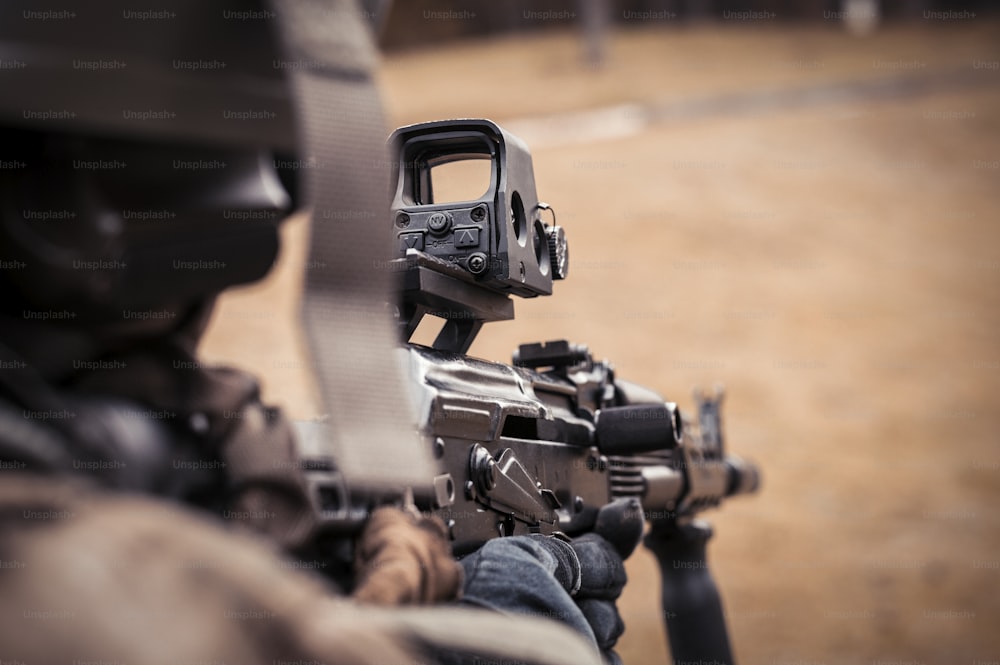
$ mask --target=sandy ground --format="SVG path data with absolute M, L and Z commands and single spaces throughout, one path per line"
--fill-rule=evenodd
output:
M 652 26 L 614 33 L 606 68 L 592 72 L 581 65 L 581 46 L 572 33 L 495 40 L 392 56 L 381 76 L 392 125 L 449 117 L 487 116 L 508 126 L 532 144 L 539 196 L 553 205 L 573 247 L 571 273 L 552 298 L 517 303 L 518 320 L 487 327 L 472 350 L 478 356 L 505 361 L 518 342 L 567 337 L 614 361 L 620 374 L 690 408 L 690 387 L 722 380 L 728 388 L 726 423 L 730 451 L 755 459 L 766 472 L 763 492 L 708 515 L 716 529 L 710 561 L 722 590 L 737 658 L 743 664 L 997 663 L 1000 654 L 1000 250 L 1000 25 L 971 21 L 895 28 L 861 40 L 827 28 L 758 29 L 704 26 L 681 31 Z M 267 397 L 301 418 L 317 413 L 293 327 L 305 228 L 300 220 L 286 225 L 288 244 L 279 269 L 268 282 L 226 296 L 203 348 L 206 358 L 255 368 L 264 378 Z M 642 550 L 629 561 L 630 584 L 620 604 L 628 627 L 619 649 L 627 664 L 666 663 L 654 559 Z

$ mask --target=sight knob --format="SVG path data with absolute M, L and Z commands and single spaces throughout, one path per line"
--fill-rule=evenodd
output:
M 552 273 L 553 279 L 558 280 L 565 279 L 568 273 L 568 264 L 569 260 L 568 243 L 564 230 L 561 226 L 551 226 L 548 230 L 547 236 Z

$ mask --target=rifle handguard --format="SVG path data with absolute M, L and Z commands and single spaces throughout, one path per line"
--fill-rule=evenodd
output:
M 597 412 L 595 422 L 597 444 L 602 453 L 609 455 L 623 455 L 673 449 L 683 441 L 683 427 L 681 417 L 675 403 L 656 403 L 602 408 Z

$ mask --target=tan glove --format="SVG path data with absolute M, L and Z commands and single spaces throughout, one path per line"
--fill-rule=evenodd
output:
M 448 543 L 446 528 L 439 518 L 418 516 L 393 507 L 382 507 L 372 513 L 357 543 L 355 557 L 356 585 L 353 596 L 357 601 L 381 605 L 425 604 L 451 601 L 458 598 L 462 587 L 463 573 L 461 566 L 454 560 Z

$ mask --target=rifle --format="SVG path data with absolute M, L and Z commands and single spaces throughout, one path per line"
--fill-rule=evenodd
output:
M 732 658 L 720 597 L 706 563 L 706 547 L 712 528 L 694 516 L 728 497 L 757 491 L 760 481 L 757 466 L 725 453 L 721 415 L 723 391 L 695 392 L 697 415 L 692 417 L 651 390 L 618 378 L 609 362 L 595 360 L 587 347 L 560 340 L 519 346 L 510 366 L 465 355 L 483 323 L 514 318 L 512 295 L 531 297 L 551 294 L 553 281 L 567 277 L 569 253 L 564 229 L 542 221 L 539 214 L 552 208 L 537 200 L 530 153 L 521 141 L 487 119 L 428 122 L 400 128 L 389 137 L 393 155 L 398 156 L 392 214 L 398 245 L 386 267 L 398 274 L 398 322 L 404 343 L 399 352 L 410 368 L 419 425 L 440 465 L 440 472 L 423 487 L 410 488 L 415 506 L 440 517 L 446 525 L 455 555 L 470 553 L 491 538 L 525 534 L 581 534 L 593 529 L 599 508 L 621 497 L 639 498 L 650 526 L 644 542 L 657 558 L 662 577 L 662 601 L 671 650 L 676 661 L 731 663 Z M 334 460 L 307 453 L 305 466 L 316 513 L 332 534 L 358 529 L 374 504 L 385 499 L 354 490 L 338 472 Z M 474 158 L 490 161 L 490 186 L 478 199 L 454 202 L 434 200 L 434 170 L 440 166 Z M 408 343 L 427 315 L 445 320 L 431 347 Z M 298 424 L 305 441 L 321 435 L 314 425 Z

